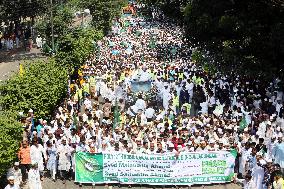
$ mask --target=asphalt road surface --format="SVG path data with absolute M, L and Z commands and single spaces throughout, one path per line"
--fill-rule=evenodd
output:
M 60 180 L 58 180 L 55 182 L 47 178 L 45 178 L 42 184 L 43 189 L 129 189 L 127 185 L 124 185 L 119 188 L 117 185 L 115 185 L 111 187 L 107 187 L 103 185 L 98 185 L 94 186 L 90 185 L 84 185 L 81 187 L 77 184 L 76 184 L 72 181 L 66 181 L 66 184 L 62 184 L 64 183 Z M 204 189 L 240 189 L 242 188 L 241 185 L 233 184 L 234 183 L 230 183 L 228 184 L 224 184 L 204 185 L 198 185 L 190 187 L 180 186 L 181 187 L 169 186 L 165 187 L 165 189 Z M 163 187 L 159 186 L 152 187 L 154 186 L 142 186 L 136 185 L 131 187 L 133 188 L 131 189 L 163 189 Z M 24 187 L 24 189 L 28 189 L 28 187 Z

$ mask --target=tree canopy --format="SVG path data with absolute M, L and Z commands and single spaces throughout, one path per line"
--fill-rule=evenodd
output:
M 221 0 L 217 1 L 209 0 L 180 0 L 176 1 L 162 0 L 145 0 L 149 5 L 159 5 L 167 15 L 173 17 L 180 22 L 185 29 L 185 36 L 193 46 L 198 47 L 201 51 L 210 52 L 210 55 L 215 61 L 219 70 L 231 71 L 232 69 L 240 73 L 251 72 L 251 74 L 262 73 L 274 74 L 283 67 L 284 43 L 284 25 L 283 21 L 284 13 L 284 4 L 277 0 Z

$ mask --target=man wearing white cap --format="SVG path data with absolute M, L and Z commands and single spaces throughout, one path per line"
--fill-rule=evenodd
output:
M 7 175 L 7 179 L 11 176 L 15 177 L 14 178 L 14 182 L 15 184 L 20 186 L 22 183 L 22 173 L 20 168 L 19 170 L 19 162 L 15 162 L 13 167 L 8 170 Z
M 19 185 L 15 184 L 15 180 L 14 176 L 9 176 L 8 179 L 8 185 L 3 189 L 20 189 Z
M 71 147 L 66 144 L 66 138 L 64 137 L 62 137 L 61 141 L 61 145 L 59 145 L 57 150 L 58 156 L 58 169 L 60 172 L 61 178 L 63 179 L 63 183 L 65 184 L 67 176 L 67 174 L 69 171 L 71 167 L 71 155 L 72 151 Z
M 275 147 L 273 154 L 273 155 L 275 159 L 275 163 L 279 164 L 281 168 L 281 171 L 283 174 L 284 170 L 284 148 L 283 135 L 284 134 L 280 133 L 278 135 L 278 142 Z

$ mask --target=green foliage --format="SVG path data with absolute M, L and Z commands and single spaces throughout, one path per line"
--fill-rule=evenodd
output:
M 271 75 L 276 75 L 269 70 L 279 70 L 283 67 L 284 43 L 284 26 L 283 19 L 284 15 L 283 2 L 272 0 L 261 0 L 257 1 L 253 0 L 220 0 L 216 1 L 210 0 L 179 0 L 175 1 L 165 0 L 142 0 L 151 7 L 158 6 L 163 10 L 166 15 L 172 18 L 179 23 L 185 28 L 186 36 L 191 43 L 205 51 L 209 51 L 212 58 L 214 58 L 216 66 L 224 71 L 230 71 L 254 75 L 256 72 Z
M 128 1 L 126 0 L 77 0 L 76 2 L 81 9 L 90 9 L 92 17 L 92 24 L 97 30 L 101 30 L 106 34 L 109 30 L 111 26 L 113 18 L 120 15 L 122 10 L 122 7 L 127 5 Z
M 233 69 L 234 72 L 245 73 L 252 71 L 252 75 L 257 71 L 263 73 L 271 69 L 280 68 L 283 64 L 283 54 L 284 50 L 283 41 L 283 35 L 279 35 L 284 30 L 283 21 L 283 7 L 275 4 L 270 1 L 255 1 L 251 0 L 245 1 L 228 1 L 224 0 L 216 1 L 208 0 L 202 1 L 198 0 L 194 0 L 189 3 L 184 11 L 184 25 L 186 29 L 187 36 L 191 42 L 196 44 L 198 42 L 202 49 L 209 50 L 214 57 L 216 61 L 222 64 L 221 68 L 225 70 Z
M 75 29 L 61 38 L 60 39 L 59 49 L 55 57 L 56 61 L 62 65 L 63 65 L 69 68 L 73 68 L 82 66 L 90 55 L 95 51 L 95 42 L 103 37 L 103 36 L 102 32 L 94 30 L 95 29 L 89 28 L 81 28 L 81 27 Z
M 74 16 L 74 12 L 73 8 L 69 5 L 65 5 L 67 6 L 55 6 L 53 9 L 53 21 L 54 35 L 61 36 L 67 33 L 72 25 Z M 36 23 L 36 26 L 35 26 L 39 34 L 40 34 L 46 38 L 48 42 L 51 41 L 51 36 L 52 32 L 50 19 L 50 15 L 48 14 Z
M 3 175 L 12 164 L 13 162 L 16 158 L 16 154 L 19 148 L 21 139 L 22 139 L 22 133 L 23 131 L 20 123 L 15 119 L 15 115 L 11 113 L 2 113 L 4 112 L 0 113 L 0 165 L 0 175 Z
M 12 21 L 18 21 L 22 18 L 26 18 L 28 17 L 33 18 L 40 15 L 46 11 L 48 7 L 49 3 L 49 0 L 3 0 L 1 1 L 0 2 L 0 7 L 1 7 L 0 11 L 0 15 L 3 21 L 7 22 Z
M 37 117 L 49 116 L 52 112 L 61 99 L 65 96 L 67 89 L 67 83 L 68 75 L 66 70 L 63 66 L 59 66 L 55 61 L 51 60 L 47 62 L 41 61 L 32 62 L 24 65 L 24 72 L 21 77 L 21 75 L 16 75 L 11 78 L 0 85 L 0 89 L 1 95 L 0 100 L 0 104 L 4 110 L 4 111 L 9 110 L 17 112 L 22 111 L 27 112 L 31 108 L 33 109 Z

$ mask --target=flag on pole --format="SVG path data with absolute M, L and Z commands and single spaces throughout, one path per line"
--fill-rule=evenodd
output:
M 19 75 L 22 76 L 23 76 L 25 71 L 24 72 L 24 68 L 22 64 L 20 64 L 19 67 Z
M 243 117 L 239 124 L 239 126 L 240 130 L 244 130 L 247 126 L 248 125 L 245 118 Z
M 116 99 L 115 104 L 115 106 L 113 116 L 114 114 L 113 128 L 114 129 L 119 125 L 120 119 L 119 121 L 120 114 L 118 108 L 118 104 Z

